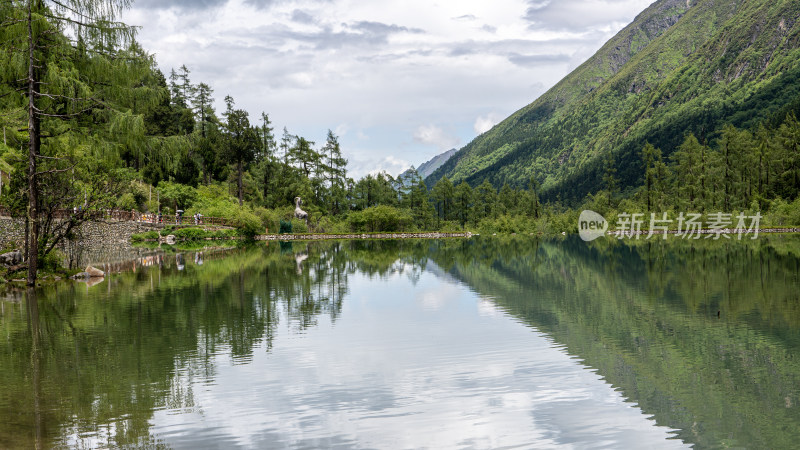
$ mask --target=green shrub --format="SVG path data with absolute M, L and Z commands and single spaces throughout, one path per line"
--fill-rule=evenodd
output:
M 773 200 L 768 213 L 767 213 L 765 218 L 766 225 L 776 227 L 800 226 L 800 196 L 791 203 L 788 203 L 784 200 L 780 198 Z
M 488 217 L 481 220 L 478 224 L 478 229 L 481 234 L 494 234 L 492 233 L 505 234 L 531 232 L 535 230 L 537 224 L 533 220 L 525 216 L 520 216 L 504 214 L 496 218 L 492 218 Z
M 239 206 L 237 200 L 229 194 L 223 186 L 215 185 L 210 186 L 201 186 L 196 189 L 197 196 L 191 208 L 186 211 L 185 218 L 191 221 L 194 214 L 199 213 L 206 217 L 217 217 L 226 219 L 231 225 L 239 229 L 240 235 L 247 236 L 253 236 L 263 231 L 262 220 L 247 206 Z
M 335 218 L 328 216 L 323 216 L 315 226 L 316 230 L 321 233 L 336 234 L 341 234 L 348 233 L 350 229 L 348 222 L 345 220 L 336 220 Z
M 292 226 L 293 231 L 294 229 L 294 233 L 308 233 L 309 229 L 304 220 L 298 219 L 297 220 L 296 218 L 291 220 Z
M 259 207 L 254 210 L 255 215 L 261 220 L 261 224 L 264 229 L 264 232 L 267 233 L 271 232 L 274 233 L 279 230 L 281 217 L 282 217 L 279 211 L 273 209 L 269 209 L 261 207 Z
M 293 232 L 292 229 L 292 222 L 281 219 L 280 218 L 280 223 L 279 234 L 290 234 Z
M 131 235 L 131 242 L 142 242 L 148 240 L 153 240 L 158 239 L 159 235 L 157 231 L 149 231 L 141 233 Z
M 172 208 L 169 210 L 182 209 L 186 210 L 194 204 L 198 197 L 198 191 L 193 187 L 177 183 L 163 181 L 158 184 L 157 190 L 160 194 L 160 201 L 162 205 L 162 209 L 167 208 Z
M 41 259 L 39 267 L 42 271 L 51 273 L 59 271 L 63 269 L 63 263 L 65 259 L 64 255 L 61 251 L 57 249 L 53 249 L 46 255 Z
M 121 210 L 125 211 L 129 211 L 135 209 L 137 209 L 138 205 L 135 198 L 133 194 L 129 192 L 124 194 L 117 199 L 116 203 L 116 207 Z
M 209 233 L 208 237 L 219 239 L 224 239 L 231 238 L 240 236 L 238 230 L 231 230 L 221 229 Z
M 194 227 L 190 227 L 188 228 L 183 228 L 175 230 L 172 234 L 177 238 L 182 239 L 189 240 L 193 240 L 204 239 L 209 233 L 204 230 L 205 229 Z
M 390 232 L 403 231 L 409 229 L 413 222 L 413 217 L 410 211 L 404 209 L 400 209 L 385 205 L 373 206 L 362 211 L 354 212 L 349 215 L 348 220 L 352 230 L 358 232 Z
M 564 232 L 569 233 L 577 233 L 579 211 L 570 211 L 548 214 L 548 227 L 547 232 L 556 234 Z
M 456 221 L 443 221 L 439 227 L 438 232 L 448 233 L 460 232 L 463 230 L 460 224 Z

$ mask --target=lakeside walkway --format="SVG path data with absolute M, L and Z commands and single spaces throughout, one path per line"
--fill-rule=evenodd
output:
M 196 219 L 192 216 L 181 215 L 177 217 L 172 214 L 159 216 L 155 213 L 141 213 L 137 211 L 127 211 L 112 209 L 95 209 L 87 210 L 65 209 L 57 209 L 52 212 L 52 218 L 63 220 L 78 217 L 97 222 L 134 222 L 152 225 L 156 227 L 177 226 L 183 227 L 194 226 L 205 226 L 234 228 L 229 219 L 217 217 L 201 216 Z M 11 215 L 5 207 L 0 206 L 0 218 L 11 219 Z

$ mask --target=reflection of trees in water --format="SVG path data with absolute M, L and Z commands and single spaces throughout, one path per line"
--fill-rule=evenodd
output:
M 0 374 L 6 395 L 0 398 L 0 417 L 11 419 L 0 421 L 0 448 L 28 447 L 37 442 L 42 446 L 77 446 L 90 443 L 86 436 L 93 436 L 99 446 L 133 445 L 157 447 L 164 446 L 149 434 L 154 410 L 163 408 L 197 410 L 193 382 L 215 378 L 215 359 L 221 354 L 229 355 L 235 364 L 246 364 L 258 348 L 271 349 L 280 320 L 286 320 L 292 330 L 301 331 L 314 326 L 322 315 L 334 321 L 340 316 L 350 273 L 363 272 L 376 277 L 404 271 L 425 261 L 428 247 L 417 245 L 406 247 L 388 241 L 368 243 L 338 242 L 300 243 L 230 249 L 224 252 L 184 253 L 177 255 L 147 255 L 137 260 L 132 269 L 111 277 L 92 289 L 76 283 L 64 283 L 42 288 L 22 302 L 1 302 L 0 331 L 5 340 L 0 345 Z
M 335 321 L 341 310 L 341 300 L 346 291 L 346 276 L 341 261 L 333 257 L 336 253 L 335 248 L 340 244 L 326 245 L 317 245 L 302 243 L 280 242 L 280 258 L 273 259 L 263 272 L 264 284 L 264 292 L 267 298 L 280 304 L 289 320 L 300 330 L 314 326 L 319 315 L 327 315 Z
M 475 239 L 442 246 L 430 256 L 442 267 L 452 263 L 451 272 L 481 293 L 492 296 L 499 307 L 543 331 L 593 368 L 660 423 L 680 430 L 677 436 L 700 447 L 727 445 L 757 448 L 788 448 L 800 437 L 800 411 L 797 407 L 800 365 L 795 357 L 800 349 L 800 241 L 796 237 L 772 236 L 756 242 L 672 242 L 599 240 L 589 244 L 573 238 L 559 242 L 516 239 Z

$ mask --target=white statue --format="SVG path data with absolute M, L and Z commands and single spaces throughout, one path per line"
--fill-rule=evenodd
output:
M 300 197 L 298 196 L 299 197 L 295 197 L 295 204 L 296 206 L 294 214 L 296 218 L 305 220 L 307 225 L 308 219 L 308 213 L 305 211 L 301 209 L 302 201 Z

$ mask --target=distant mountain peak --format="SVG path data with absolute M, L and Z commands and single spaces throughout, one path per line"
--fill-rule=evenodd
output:
M 423 179 L 426 178 L 450 159 L 457 151 L 457 149 L 453 148 L 432 158 L 432 159 L 418 166 L 416 170 Z M 413 165 L 412 167 L 399 176 L 403 177 L 409 174 L 413 171 L 414 167 Z

